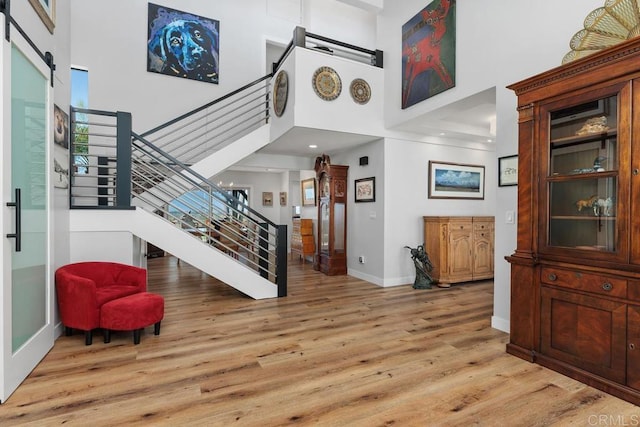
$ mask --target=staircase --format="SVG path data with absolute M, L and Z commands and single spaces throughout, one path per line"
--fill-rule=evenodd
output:
M 100 111 L 73 108 L 72 120 L 74 156 L 84 160 L 75 162 L 71 172 L 71 200 L 73 232 L 128 232 L 169 252 L 186 262 L 215 277 L 255 299 L 286 296 L 286 275 L 287 245 L 286 226 L 275 224 L 248 206 L 245 201 L 235 198 L 206 178 L 224 169 L 269 142 L 269 125 L 264 123 L 239 138 L 234 142 L 207 156 L 202 156 L 198 162 L 190 167 L 131 130 L 131 115 L 127 113 Z
M 382 67 L 382 52 L 367 50 L 306 32 L 297 26 L 291 41 L 278 62 L 273 64 L 273 72 L 226 95 L 143 133 L 133 132 L 131 113 L 71 108 L 71 136 L 72 158 L 70 173 L 70 200 L 72 232 L 128 232 L 163 249 L 253 298 L 258 299 L 287 296 L 287 226 L 277 225 L 208 179 L 270 143 L 270 80 L 294 47 L 318 49 L 338 55 L 346 50 L 351 61 L 354 56 L 371 65 Z M 336 51 L 329 49 L 326 45 L 335 45 Z M 309 44 L 309 38 L 319 42 Z
M 93 210 L 89 212 L 78 210 L 72 211 L 72 218 L 74 225 L 73 232 L 92 232 L 99 231 L 105 233 L 105 238 L 112 232 L 128 232 L 172 254 L 181 260 L 222 281 L 250 297 L 256 299 L 274 298 L 280 296 L 277 284 L 259 274 L 244 261 L 247 253 L 241 251 L 237 260 L 226 253 L 209 244 L 205 243 L 196 236 L 182 230 L 169 223 L 163 218 L 144 209 L 131 209 L 129 210 Z

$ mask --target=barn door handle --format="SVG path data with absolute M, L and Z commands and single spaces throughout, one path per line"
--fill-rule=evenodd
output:
M 15 215 L 15 226 L 16 228 L 15 233 L 10 233 L 5 236 L 8 238 L 15 238 L 15 248 L 16 252 L 21 252 L 21 189 L 16 187 L 15 192 L 15 202 L 7 202 L 6 206 L 16 208 Z

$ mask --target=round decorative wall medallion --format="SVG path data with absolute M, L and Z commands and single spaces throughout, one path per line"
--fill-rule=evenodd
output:
M 369 84 L 363 79 L 358 78 L 352 81 L 350 87 L 350 92 L 352 97 L 356 103 L 361 104 L 366 104 L 370 100 L 371 94 L 371 90 Z
M 288 95 L 288 76 L 285 70 L 281 70 L 277 75 L 274 81 L 273 90 L 273 106 L 275 115 L 278 117 L 282 116 L 286 106 Z
M 328 101 L 336 99 L 340 95 L 342 87 L 340 78 L 336 71 L 330 67 L 324 66 L 317 69 L 314 74 L 312 82 L 316 94 L 321 98 Z

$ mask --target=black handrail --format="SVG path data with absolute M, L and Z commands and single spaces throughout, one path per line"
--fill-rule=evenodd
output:
M 217 191 L 219 191 L 225 196 L 227 200 L 232 201 L 238 204 L 243 204 L 252 215 L 267 223 L 271 226 L 276 228 L 279 226 L 260 213 L 249 207 L 233 196 L 228 194 L 207 178 L 193 170 L 187 165 L 177 159 L 156 146 L 147 140 L 142 136 L 132 131 L 131 136 L 145 144 L 149 148 L 156 152 L 170 161 L 170 163 L 179 167 L 184 170 L 188 170 L 190 174 L 199 180 Z M 187 177 L 183 176 L 184 179 L 191 182 L 195 185 L 200 184 Z
M 305 36 L 312 38 L 339 46 L 371 55 L 375 55 L 376 51 L 371 50 L 360 47 L 346 43 L 335 40 L 327 37 L 307 32 Z
M 379 50 L 371 50 L 333 39 L 312 33 L 306 33 L 304 28 L 296 27 L 294 34 L 294 39 L 299 39 L 304 40 L 308 37 L 348 49 L 367 54 L 371 57 L 371 65 L 375 66 L 379 68 L 383 68 L 383 51 Z
M 166 162 L 158 157 L 161 157 L 168 160 L 167 164 L 171 164 L 188 172 L 187 174 L 174 170 L 181 178 L 195 186 L 200 188 L 205 185 L 224 197 L 228 201 L 233 201 L 235 205 L 242 204 L 244 209 L 249 213 L 245 216 L 253 223 L 258 225 L 260 232 L 260 248 L 258 256 L 258 262 L 260 275 L 268 279 L 269 269 L 268 253 L 266 247 L 270 228 L 275 229 L 275 253 L 276 259 L 274 279 L 277 287 L 277 297 L 287 296 L 287 253 L 287 226 L 276 224 L 235 197 L 221 190 L 218 186 L 177 159 L 151 143 L 132 131 L 131 137 L 145 145 L 150 151 L 142 150 L 145 155 L 158 162 Z
M 284 61 L 293 50 L 294 44 L 293 40 L 291 40 L 278 60 L 278 61 L 272 64 L 272 75 L 275 75 L 276 72 L 280 67 Z
M 255 85 L 272 77 L 273 73 L 270 73 L 258 79 L 220 97 L 210 102 L 173 119 L 152 129 L 140 134 L 141 137 L 147 136 L 174 124 L 199 112 L 206 109 L 231 97 Z

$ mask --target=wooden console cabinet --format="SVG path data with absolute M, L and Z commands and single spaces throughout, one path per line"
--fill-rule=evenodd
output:
M 516 251 L 506 259 L 511 264 L 511 308 L 509 353 L 558 371 L 578 380 L 640 406 L 640 214 L 640 44 L 640 39 L 636 38 L 509 86 L 517 94 L 519 115 L 518 230 Z
M 315 248 L 313 228 L 313 223 L 312 219 L 293 218 L 291 241 L 291 254 L 298 254 L 302 259 L 304 263 L 307 256 L 313 257 L 315 253 Z
M 441 217 L 423 216 L 425 249 L 433 265 L 432 278 L 438 282 L 446 284 L 493 278 L 494 274 L 494 217 L 485 216 L 479 217 Z

